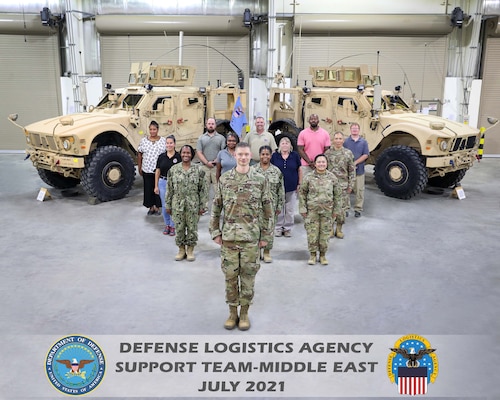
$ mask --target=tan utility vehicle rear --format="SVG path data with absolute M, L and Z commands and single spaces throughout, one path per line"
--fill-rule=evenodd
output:
M 132 64 L 127 87 L 115 90 L 106 84 L 106 93 L 97 106 L 89 108 L 89 112 L 48 119 L 23 127 L 26 138 L 28 155 L 43 181 L 51 186 L 62 189 L 71 188 L 80 183 L 89 195 L 103 202 L 123 198 L 130 190 L 134 182 L 137 149 L 141 138 L 148 134 L 149 123 L 154 120 L 160 124 L 160 136 L 175 135 L 178 148 L 184 144 L 195 145 L 198 138 L 204 131 L 207 117 L 216 117 L 218 132 L 225 133 L 231 129 L 229 124 L 237 97 L 241 96 L 242 105 L 246 109 L 246 93 L 230 83 L 217 88 L 192 86 L 195 72 L 194 67 L 170 65 L 155 65 L 145 62 Z M 14 117 L 10 116 L 11 121 L 17 125 Z
M 388 196 L 403 199 L 409 199 L 422 191 L 427 184 L 438 187 L 451 187 L 459 182 L 476 159 L 481 134 L 478 129 L 439 117 L 417 113 L 399 95 L 398 87 L 395 92 L 380 89 L 380 79 L 375 70 L 371 75 L 367 66 L 360 67 L 310 67 L 310 73 L 313 78 L 313 87 L 293 88 L 272 87 L 270 91 L 270 131 L 284 135 L 297 136 L 311 114 L 317 114 L 320 119 L 320 125 L 332 135 L 337 131 L 342 131 L 346 137 L 350 132 L 350 125 L 355 122 L 359 123 L 362 136 L 368 141 L 370 156 L 366 162 L 375 166 L 374 171 L 375 181 L 382 192 Z

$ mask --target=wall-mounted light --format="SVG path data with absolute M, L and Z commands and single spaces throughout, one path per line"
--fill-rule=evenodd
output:
M 44 7 L 40 13 L 40 14 L 42 25 L 46 26 L 50 26 L 51 24 L 51 19 L 52 15 L 50 10 L 48 7 Z
M 247 8 L 244 10 L 243 17 L 243 26 L 249 28 L 251 28 L 252 20 L 252 16 L 250 11 L 251 10 Z
M 451 26 L 455 27 L 462 28 L 462 27 L 464 20 L 464 14 L 463 10 L 459 7 L 455 7 L 452 13 L 450 18 L 451 22 Z
M 52 14 L 52 13 L 48 7 L 44 7 L 40 13 L 41 22 L 43 26 L 46 26 L 53 27 L 57 25 L 61 19 L 61 15 L 59 14 L 56 15 Z

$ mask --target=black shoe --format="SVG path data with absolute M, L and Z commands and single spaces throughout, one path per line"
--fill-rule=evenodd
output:
M 361 217 L 361 212 L 357 211 L 355 211 L 354 216 L 357 217 Z
M 346 210 L 345 217 L 349 217 L 349 212 L 347 211 Z

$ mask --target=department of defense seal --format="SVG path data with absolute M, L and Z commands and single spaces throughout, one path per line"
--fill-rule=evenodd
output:
M 46 357 L 45 366 L 47 376 L 51 384 L 59 391 L 68 395 L 83 395 L 88 393 L 95 389 L 103 380 L 105 372 L 105 359 L 104 354 L 98 345 L 92 340 L 86 337 L 78 335 L 64 337 L 58 340 L 50 349 Z

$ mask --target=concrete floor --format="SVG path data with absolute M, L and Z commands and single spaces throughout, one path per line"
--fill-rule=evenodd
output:
M 441 194 L 423 193 L 409 202 L 385 197 L 375 185 L 370 168 L 367 177 L 365 212 L 361 218 L 348 217 L 344 240 L 332 239 L 328 256 L 329 266 L 308 266 L 305 230 L 298 215 L 292 238 L 276 238 L 272 264 L 263 264 L 257 278 L 254 303 L 250 310 L 252 326 L 249 332 L 225 331 L 222 326 L 227 314 L 224 298 L 224 281 L 219 265 L 219 248 L 209 237 L 207 226 L 209 217 L 201 217 L 195 262 L 174 262 L 176 247 L 173 238 L 162 235 L 163 224 L 161 216 L 148 216 L 142 204 L 142 180 L 137 176 L 133 189 L 125 199 L 91 206 L 81 188 L 76 196 L 66 197 L 59 190 L 51 189 L 52 199 L 41 202 L 36 200 L 39 189 L 45 186 L 24 154 L 0 154 L 1 289 L 0 335 L 54 335 L 58 337 L 74 333 L 102 335 L 402 335 L 410 333 L 444 335 L 498 334 L 500 327 L 498 312 L 500 293 L 498 264 L 500 257 L 500 187 L 498 177 L 500 158 L 484 159 L 470 170 L 462 182 L 467 198 L 462 200 L 451 198 L 449 190 Z

